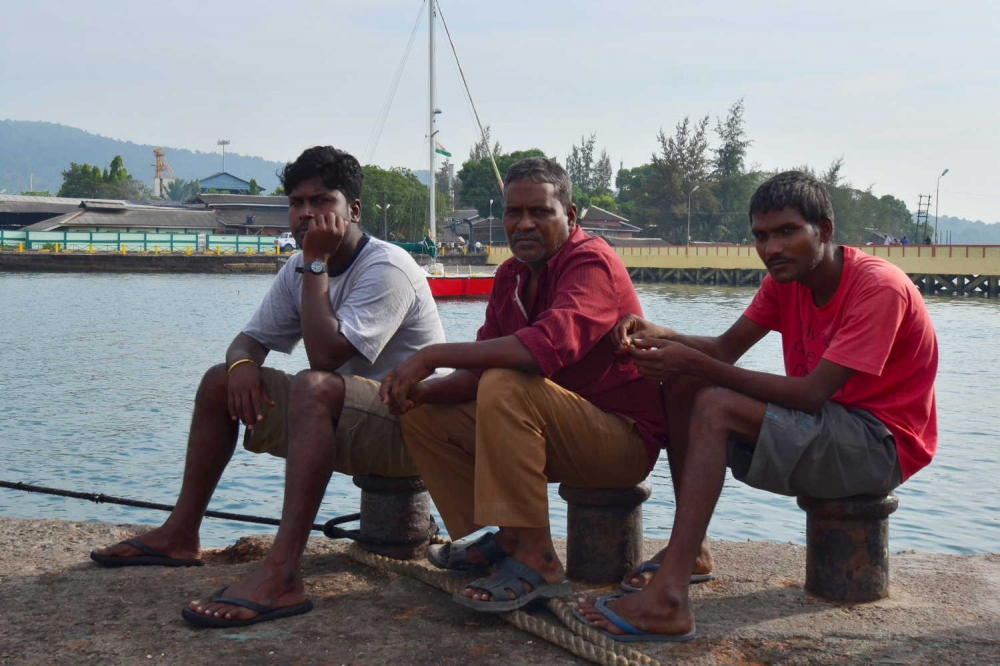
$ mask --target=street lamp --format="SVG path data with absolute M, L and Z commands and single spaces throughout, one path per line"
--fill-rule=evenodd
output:
M 939 199 L 940 183 L 940 179 L 948 173 L 949 169 L 946 167 L 937 180 L 937 188 L 935 202 L 935 243 L 939 243 L 938 230 L 938 211 Z
M 388 210 L 391 206 L 390 202 L 383 205 L 375 203 L 376 207 L 384 213 L 383 228 L 383 240 L 388 241 L 387 228 L 387 214 Z
M 700 185 L 695 185 L 693 189 L 689 192 L 688 199 L 687 232 L 687 240 L 686 244 L 690 245 L 691 241 L 690 228 L 691 206 L 691 197 L 695 191 L 699 189 Z
M 491 198 L 489 201 L 490 205 L 489 226 L 489 235 L 488 246 L 492 245 L 492 218 L 493 220 L 492 210 L 494 199 Z
M 217 141 L 217 145 L 222 146 L 222 171 L 225 172 L 225 147 L 231 143 L 231 141 L 223 139 Z

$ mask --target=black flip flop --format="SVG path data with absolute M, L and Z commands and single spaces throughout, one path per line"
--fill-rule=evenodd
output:
M 228 588 L 222 588 L 212 595 L 211 601 L 247 608 L 258 613 L 255 617 L 245 620 L 230 619 L 219 617 L 198 614 L 186 607 L 182 609 L 182 617 L 192 625 L 204 628 L 227 628 L 242 627 L 306 613 L 314 609 L 313 603 L 308 600 L 300 604 L 281 608 L 272 608 L 246 599 L 222 596 Z
M 192 559 L 176 558 L 150 547 L 135 538 L 122 540 L 121 544 L 129 545 L 145 554 L 131 557 L 102 555 L 95 551 L 90 552 L 90 558 L 100 565 L 107 567 L 148 566 L 180 567 L 203 566 L 204 562 L 199 559 Z

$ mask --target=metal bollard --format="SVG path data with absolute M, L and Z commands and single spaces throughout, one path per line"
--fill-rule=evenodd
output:
M 354 484 L 361 489 L 360 532 L 359 544 L 370 552 L 398 559 L 417 559 L 425 556 L 430 537 L 437 529 L 430 515 L 430 499 L 420 476 L 394 478 L 371 475 L 353 477 Z
M 645 482 L 630 488 L 583 488 L 560 484 L 559 495 L 568 503 L 567 576 L 574 580 L 594 584 L 618 583 L 627 572 L 637 566 L 641 561 L 643 536 L 642 527 L 642 503 L 651 496 L 651 487 Z
M 889 596 L 888 516 L 898 508 L 898 498 L 893 492 L 886 496 L 871 495 L 829 500 L 801 497 L 797 499 L 798 506 L 807 512 L 807 534 L 806 591 L 828 600 L 843 602 L 870 602 Z

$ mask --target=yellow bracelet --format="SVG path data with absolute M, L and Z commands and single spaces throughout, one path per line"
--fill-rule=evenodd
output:
M 246 363 L 256 363 L 251 359 L 240 359 L 235 362 L 229 366 L 227 374 L 230 375 L 235 368 L 241 364 Z

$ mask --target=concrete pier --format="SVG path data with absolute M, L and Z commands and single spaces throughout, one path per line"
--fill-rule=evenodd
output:
M 316 609 L 305 615 L 233 630 L 192 629 L 180 616 L 180 609 L 192 599 L 202 598 L 246 575 L 265 554 L 271 538 L 249 537 L 228 548 L 202 552 L 208 566 L 186 569 L 143 567 L 104 570 L 87 559 L 89 551 L 136 533 L 130 526 L 0 517 L 0 664 L 180 664 L 220 666 L 243 664 L 471 664 L 488 663 L 562 665 L 586 663 L 564 650 L 510 626 L 498 617 L 475 613 L 453 603 L 448 595 L 410 577 L 387 573 L 357 564 L 345 556 L 346 542 L 312 537 L 304 561 L 305 589 Z M 700 634 L 691 643 L 632 645 L 664 664 L 932 664 L 995 665 L 1000 659 L 1000 554 L 940 555 L 912 552 L 892 554 L 893 580 L 890 598 L 857 606 L 828 602 L 804 593 L 805 547 L 765 542 L 713 542 L 717 579 L 690 589 Z M 575 594 L 610 594 L 616 587 L 577 588 Z M 664 542 L 645 541 L 643 556 L 650 557 Z M 535 611 L 535 616 L 558 623 L 547 611 Z

